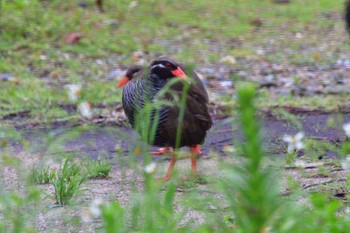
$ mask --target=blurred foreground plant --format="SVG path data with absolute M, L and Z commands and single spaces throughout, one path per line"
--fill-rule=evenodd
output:
M 268 232 L 276 213 L 282 203 L 278 198 L 279 191 L 275 180 L 271 170 L 262 166 L 265 153 L 262 148 L 262 141 L 260 135 L 260 129 L 259 124 L 256 119 L 256 111 L 254 103 L 254 98 L 256 94 L 254 86 L 248 83 L 242 83 L 237 88 L 239 108 L 239 118 L 241 122 L 241 128 L 245 137 L 246 141 L 243 145 L 243 154 L 247 159 L 239 167 L 231 164 L 226 167 L 227 172 L 225 177 L 221 181 L 221 189 L 230 205 L 234 218 L 234 225 L 237 230 L 244 232 Z

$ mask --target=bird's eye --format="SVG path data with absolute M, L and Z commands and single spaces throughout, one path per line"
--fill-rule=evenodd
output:
M 173 68 L 172 67 L 170 63 L 167 63 L 166 66 L 166 68 L 171 69 L 169 68 Z

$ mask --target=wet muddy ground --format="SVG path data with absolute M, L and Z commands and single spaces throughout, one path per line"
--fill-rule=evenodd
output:
M 61 123 L 54 123 L 51 128 L 43 128 L 39 126 L 29 127 L 19 127 L 18 130 L 23 136 L 28 146 L 24 147 L 21 142 L 12 141 L 12 149 L 17 153 L 26 150 L 37 153 L 57 155 L 66 153 L 82 155 L 95 159 L 101 156 L 115 157 L 121 154 L 126 155 L 130 153 L 134 153 L 135 149 L 139 144 L 139 137 L 125 122 L 121 125 L 116 123 L 100 124 L 85 122 L 83 127 L 79 124 L 71 125 L 67 122 Z M 258 117 L 261 122 L 262 128 L 261 135 L 268 153 L 274 155 L 280 155 L 285 153 L 286 149 L 286 144 L 281 140 L 284 134 L 295 135 L 301 128 L 305 134 L 306 138 L 312 139 L 333 144 L 338 144 L 345 139 L 342 129 L 342 123 L 350 121 L 350 112 L 335 113 L 320 111 L 313 111 L 291 108 L 283 109 L 294 118 L 294 120 L 284 119 L 270 111 L 261 112 Z M 225 147 L 229 145 L 236 144 L 244 140 L 237 124 L 237 117 L 219 116 L 213 116 L 214 120 L 214 125 L 208 134 L 205 142 L 203 148 L 204 155 L 208 155 L 210 151 L 214 151 L 225 156 Z M 334 158 L 335 154 L 331 151 L 319 155 L 323 158 Z

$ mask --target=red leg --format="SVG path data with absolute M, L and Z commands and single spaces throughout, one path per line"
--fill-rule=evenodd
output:
M 202 152 L 199 144 L 198 144 L 194 146 L 192 146 L 190 147 L 191 153 L 191 160 L 192 164 L 191 162 L 192 173 L 193 175 L 197 175 L 197 157 L 198 155 L 202 155 Z
M 197 161 L 195 156 L 193 156 L 192 159 L 191 163 L 192 173 L 193 175 L 197 175 Z
M 164 179 L 167 180 L 169 180 L 171 178 L 171 174 L 174 166 L 176 162 L 176 155 L 173 154 L 171 160 L 167 171 Z
M 168 147 L 163 147 L 165 148 L 160 148 L 156 151 L 152 152 L 149 153 L 152 155 L 160 155 L 167 154 L 173 151 Z
M 161 182 L 163 181 L 167 181 L 170 180 L 172 173 L 173 168 L 176 162 L 176 158 L 177 159 L 175 154 L 173 154 L 169 165 L 166 173 L 164 178 L 157 180 Z

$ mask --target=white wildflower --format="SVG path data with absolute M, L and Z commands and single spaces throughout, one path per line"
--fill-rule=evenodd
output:
M 157 166 L 156 163 L 153 162 L 149 164 L 144 168 L 145 173 L 150 174 L 151 174 L 151 175 L 155 173 L 156 171 Z
M 87 102 L 83 102 L 79 104 L 78 109 L 78 110 L 83 117 L 90 119 L 92 116 L 91 107 L 90 103 Z
M 104 203 L 102 199 L 95 199 L 91 204 L 89 209 L 92 216 L 96 218 L 99 218 L 101 216 L 102 212 L 101 207 L 102 207 Z
M 128 6 L 129 9 L 131 9 L 137 6 L 138 4 L 138 2 L 136 1 L 131 1 Z
M 72 102 L 76 102 L 78 99 L 78 98 L 80 95 L 81 89 L 83 87 L 79 84 L 69 84 L 71 85 L 67 85 L 68 90 L 68 94 L 69 98 Z
M 297 159 L 294 164 L 296 167 L 305 168 L 306 166 L 306 165 L 305 161 L 298 159 Z
M 265 51 L 262 49 L 257 49 L 256 52 L 258 55 L 265 55 Z
M 39 56 L 40 60 L 44 60 L 42 61 L 47 60 L 47 56 L 43 55 L 41 55 Z
M 229 145 L 225 145 L 223 149 L 224 152 L 229 153 L 234 153 L 236 151 L 234 147 L 235 146 Z
M 341 165 L 344 170 L 350 170 L 350 155 L 346 155 L 348 156 L 346 158 L 342 160 Z
M 349 139 L 350 137 L 350 121 L 349 123 L 345 123 L 343 126 L 343 131 L 344 129 L 345 134 Z
M 302 140 L 304 137 L 304 133 L 302 132 L 298 132 L 296 135 L 292 136 L 288 135 L 284 135 L 283 140 L 284 141 L 288 143 L 288 147 L 287 151 L 290 152 L 292 152 L 296 150 L 300 150 L 304 148 L 304 144 L 303 144 Z

